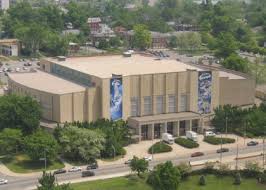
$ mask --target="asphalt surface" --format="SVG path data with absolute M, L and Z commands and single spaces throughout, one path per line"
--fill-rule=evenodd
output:
M 6 61 L 2 62 L 3 65 L 1 66 L 0 64 L 0 81 L 5 84 L 7 84 L 7 76 L 6 76 L 4 71 L 3 70 L 4 68 L 13 70 L 11 72 L 16 72 L 16 68 L 19 68 L 20 71 L 18 72 L 28 72 L 32 69 L 36 69 L 40 67 L 37 65 L 37 61 L 26 60 L 24 61 Z M 29 63 L 29 61 L 32 65 L 30 66 L 24 66 L 25 63 Z M 9 73 L 11 73 L 10 72 L 6 72 Z M 27 69 L 22 69 L 25 68 Z
M 8 184 L 0 186 L 0 190 L 26 190 L 35 188 L 38 184 L 38 179 L 41 176 L 27 177 L 18 177 L 6 176 L 0 173 L 0 178 L 4 178 L 9 180 Z M 158 164 L 162 163 L 168 160 L 172 161 L 176 165 L 182 162 L 187 162 L 213 160 L 220 160 L 220 154 L 217 154 L 216 151 L 212 151 L 208 152 L 205 152 L 205 155 L 200 157 L 191 158 L 190 155 L 183 155 L 179 157 L 166 158 L 161 160 L 156 160 L 150 161 L 149 167 L 152 168 Z M 121 164 L 113 164 L 115 165 L 103 166 L 95 170 L 94 171 L 96 176 L 102 176 L 109 175 L 122 174 L 130 171 L 129 165 Z M 64 174 L 57 174 L 57 182 L 65 182 L 67 183 L 76 180 L 81 179 L 81 172 L 68 172 Z M 250 147 L 246 147 L 239 150 L 239 155 L 241 158 L 241 154 L 253 153 L 260 154 L 262 153 L 263 145 L 259 144 L 258 146 Z M 227 159 L 225 158 L 235 156 L 237 151 L 236 148 L 231 149 L 227 152 L 222 154 L 223 159 Z M 224 144 L 223 147 L 227 147 Z M 91 177 L 87 177 L 88 180 Z M 85 170 L 85 168 L 82 169 Z

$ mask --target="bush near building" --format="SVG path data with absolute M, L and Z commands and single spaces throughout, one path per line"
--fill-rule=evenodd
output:
M 196 142 L 189 139 L 179 137 L 175 139 L 175 143 L 180 145 L 186 148 L 195 148 L 199 147 L 199 144 Z
M 172 147 L 163 142 L 158 142 L 154 144 L 149 148 L 148 153 L 152 154 L 153 152 L 154 154 L 159 153 L 170 152 L 172 151 Z
M 227 138 L 215 137 L 204 137 L 204 142 L 206 142 L 213 145 L 226 144 L 228 144 L 235 143 L 235 139 L 231 138 Z

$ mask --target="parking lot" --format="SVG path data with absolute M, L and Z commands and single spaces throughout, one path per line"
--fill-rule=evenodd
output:
M 212 151 L 215 152 L 222 146 L 219 145 L 214 145 L 207 143 L 203 141 L 204 136 L 202 135 L 198 135 L 198 142 L 200 146 L 196 148 L 191 149 L 185 148 L 177 144 L 170 145 L 173 149 L 171 152 L 156 154 L 153 155 L 153 159 L 158 160 L 176 157 L 176 158 L 187 155 L 191 155 L 193 153 L 198 152 L 202 152 L 204 153 Z M 149 148 L 155 143 L 160 141 L 159 139 L 157 140 L 142 141 L 137 144 L 132 144 L 125 148 L 127 152 L 127 153 L 124 158 L 118 160 L 114 162 L 107 162 L 99 161 L 100 166 L 101 165 L 105 165 L 117 163 L 118 164 L 123 163 L 128 160 L 133 158 L 133 156 L 138 156 L 136 157 L 142 158 L 148 156 L 149 156 L 148 151 Z M 237 141 L 236 142 L 231 144 L 227 144 L 223 145 L 224 148 L 229 148 L 229 152 L 231 147 L 232 148 L 236 148 L 238 143 L 240 149 L 247 147 L 247 143 L 252 140 L 254 140 L 260 143 L 261 144 L 262 143 L 262 139 L 252 139 L 240 137 L 232 134 L 225 135 L 224 133 L 223 137 L 233 138 Z
M 7 78 L 6 73 L 19 72 L 29 72 L 30 70 L 39 68 L 38 63 L 39 61 L 36 59 L 32 60 L 24 59 L 20 59 L 22 60 L 14 61 L 2 61 L 0 65 L 0 80 L 3 84 L 7 84 Z

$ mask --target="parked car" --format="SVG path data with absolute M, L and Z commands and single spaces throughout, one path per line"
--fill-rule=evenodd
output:
M 55 171 L 54 170 L 54 174 L 62 174 L 68 172 L 64 169 L 59 169 Z
M 6 179 L 0 179 L 0 185 L 3 185 L 8 183 L 8 180 Z
M 143 158 L 147 161 L 152 161 L 152 156 L 146 156 Z
M 220 148 L 222 149 L 218 149 L 216 152 L 218 153 L 229 152 L 229 149 L 227 148 Z
M 132 160 L 133 159 L 130 159 L 124 162 L 126 164 L 130 164 Z
M 216 136 L 216 134 L 212 131 L 206 131 L 205 134 L 206 137 L 211 136 Z
M 19 70 L 21 69 L 17 67 L 15 70 L 17 72 L 21 71 Z
M 196 157 L 203 156 L 205 154 L 202 152 L 194 152 L 196 153 L 192 153 L 191 156 L 192 157 Z
M 88 171 L 83 171 L 82 173 L 82 177 L 86 177 L 95 176 L 95 173 L 93 171 L 87 170 Z
M 257 141 L 251 141 L 247 143 L 247 146 L 255 146 L 259 144 Z
M 90 164 L 87 166 L 87 170 L 96 169 L 98 168 L 98 166 L 97 162 L 93 162 L 95 163 Z
M 75 166 L 73 167 L 70 169 L 69 168 L 69 172 L 75 172 L 82 171 L 82 168 L 80 167 Z

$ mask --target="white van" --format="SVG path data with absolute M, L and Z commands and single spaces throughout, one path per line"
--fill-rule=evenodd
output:
M 198 138 L 197 137 L 197 133 L 193 131 L 186 131 L 186 136 L 187 138 L 192 140 L 196 142 L 197 142 Z
M 172 135 L 168 133 L 163 133 L 162 136 L 162 140 L 167 143 L 169 144 L 173 144 L 174 142 L 174 140 L 173 135 Z

